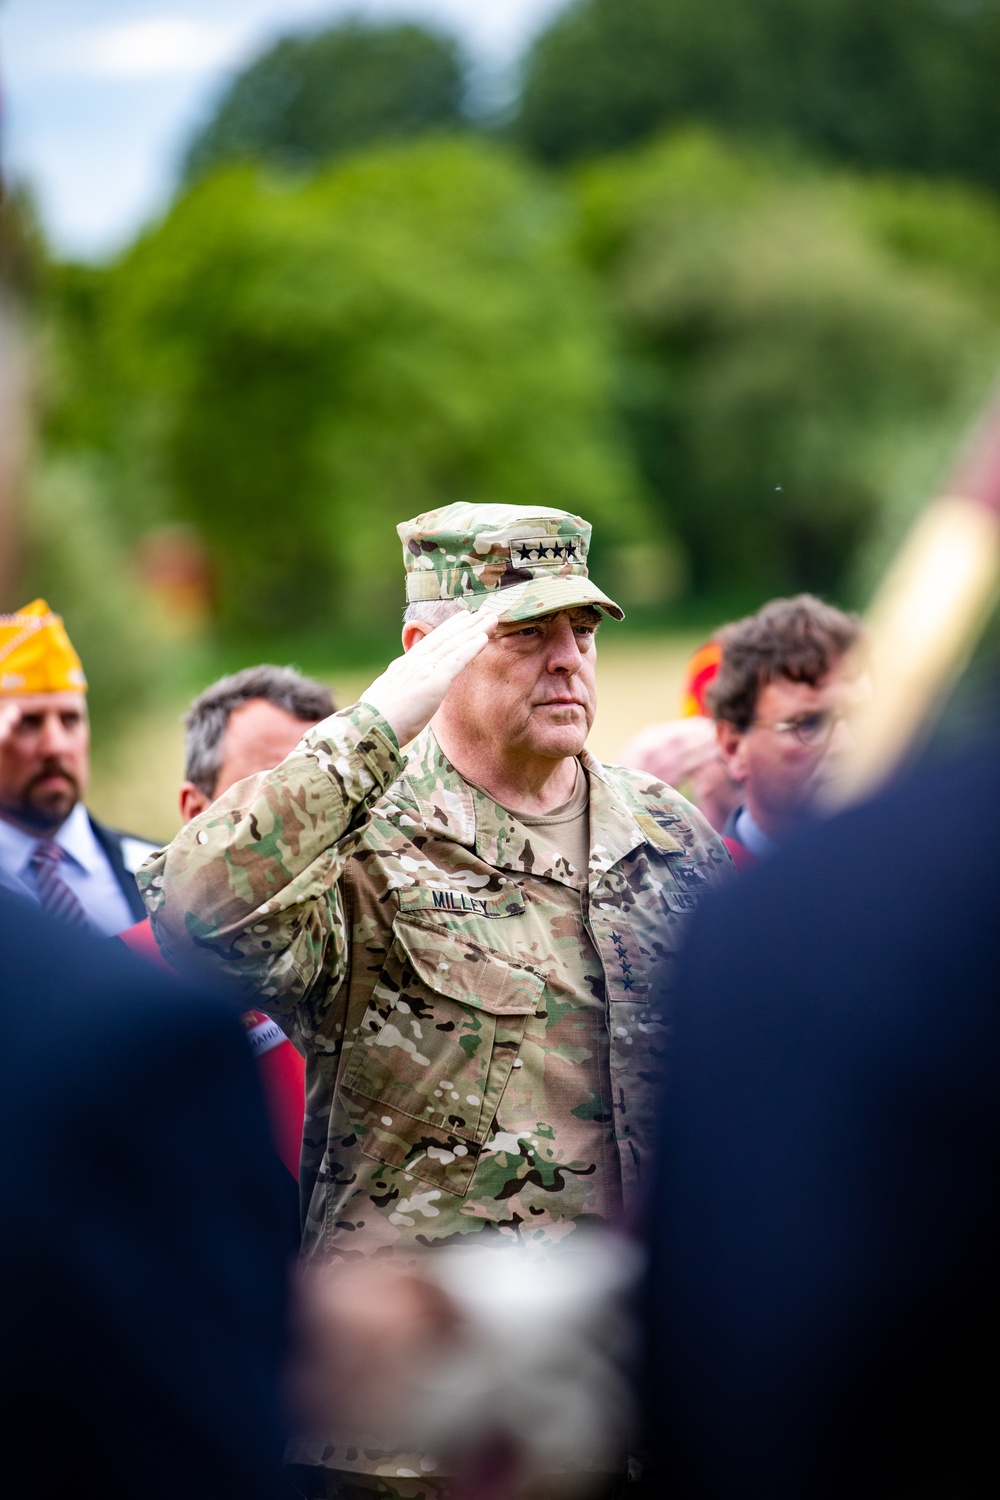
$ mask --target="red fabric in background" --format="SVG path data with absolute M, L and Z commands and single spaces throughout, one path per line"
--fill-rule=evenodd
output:
M 723 841 L 731 855 L 736 869 L 739 872 L 750 868 L 758 862 L 757 857 L 742 843 L 738 840 L 730 837 L 723 836 Z
M 266 1100 L 277 1152 L 294 1178 L 298 1180 L 305 1111 L 304 1060 L 286 1036 L 281 1042 L 256 1058 Z M 256 1011 L 250 1011 L 244 1019 L 252 1017 L 257 1024 L 268 1019 Z
M 256 1053 L 256 1060 L 268 1110 L 277 1153 L 297 1182 L 304 1120 L 304 1060 L 286 1036 Z M 120 940 L 136 954 L 164 969 L 170 970 L 158 947 L 147 918 L 119 934 Z M 254 1032 L 258 1027 L 276 1025 L 264 1014 L 252 1009 L 244 1014 L 243 1020 L 252 1041 Z

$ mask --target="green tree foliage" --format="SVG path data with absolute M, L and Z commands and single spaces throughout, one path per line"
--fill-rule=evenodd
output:
M 711 0 L 577 0 L 540 36 L 526 59 L 519 133 L 536 153 L 555 162 L 617 149 L 644 139 L 669 122 L 699 121 L 757 135 L 785 134 L 828 156 L 853 163 L 962 175 L 1000 187 L 1000 0 Z
M 104 758 L 113 742 L 111 735 L 156 695 L 168 663 L 163 646 L 157 639 L 122 538 L 121 529 L 109 501 L 109 487 L 99 461 L 64 456 L 48 458 L 37 467 L 25 500 L 21 529 L 21 564 L 17 605 L 41 594 L 63 618 L 87 673 L 95 757 Z
M 858 552 L 894 505 L 902 512 L 924 494 L 1000 355 L 1000 215 L 993 201 L 950 189 L 836 177 L 728 147 L 710 136 L 684 132 L 635 154 L 592 166 L 580 178 L 585 254 L 604 278 L 622 333 L 621 409 L 642 467 L 669 526 L 687 546 L 694 588 L 717 595 L 761 596 L 802 587 L 839 592 Z
M 448 37 L 414 24 L 372 25 L 350 20 L 325 31 L 282 39 L 235 78 L 208 124 L 191 144 L 185 165 L 189 178 L 228 162 L 253 159 L 292 169 L 310 168 L 329 157 L 390 138 L 407 139 L 426 132 L 457 126 L 461 121 L 465 74 L 457 45 Z
M 211 546 L 223 623 L 238 632 L 383 623 L 403 603 L 398 521 L 453 500 L 531 502 L 576 508 L 623 540 L 636 536 L 641 512 L 633 469 L 611 429 L 611 343 L 595 289 L 571 253 L 572 216 L 566 202 L 497 147 L 457 139 L 376 150 L 296 181 L 235 167 L 202 180 L 95 286 L 74 276 L 64 292 L 76 326 L 65 348 L 64 411 L 52 428 L 64 445 L 102 444 L 119 470 L 118 491 L 133 531 L 165 518 L 195 522 Z

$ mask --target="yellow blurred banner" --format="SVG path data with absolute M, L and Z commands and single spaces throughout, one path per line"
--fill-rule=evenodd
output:
M 868 645 L 874 689 L 869 707 L 855 725 L 856 747 L 830 798 L 838 805 L 860 799 L 892 775 L 934 715 L 948 689 L 961 674 L 992 612 L 1000 583 L 1000 399 L 995 399 L 969 441 L 945 493 L 932 501 L 915 522 L 879 588 L 868 612 Z

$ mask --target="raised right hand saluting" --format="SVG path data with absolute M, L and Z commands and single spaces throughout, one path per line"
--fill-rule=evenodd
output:
M 363 694 L 361 700 L 377 710 L 390 724 L 401 747 L 405 745 L 424 729 L 440 706 L 451 684 L 468 663 L 483 650 L 497 626 L 497 616 L 487 609 L 472 612 L 462 611 L 428 633 L 404 655 L 394 660 Z

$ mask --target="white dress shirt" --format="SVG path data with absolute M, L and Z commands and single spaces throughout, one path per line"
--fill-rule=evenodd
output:
M 31 861 L 36 846 L 50 838 L 64 848 L 65 854 L 58 868 L 59 876 L 77 897 L 94 929 L 103 935 L 114 935 L 131 926 L 135 920 L 113 870 L 93 831 L 84 804 L 78 803 L 58 831 L 41 837 L 26 832 L 0 817 L 0 877 L 6 887 L 30 899 L 38 900 L 37 884 Z

